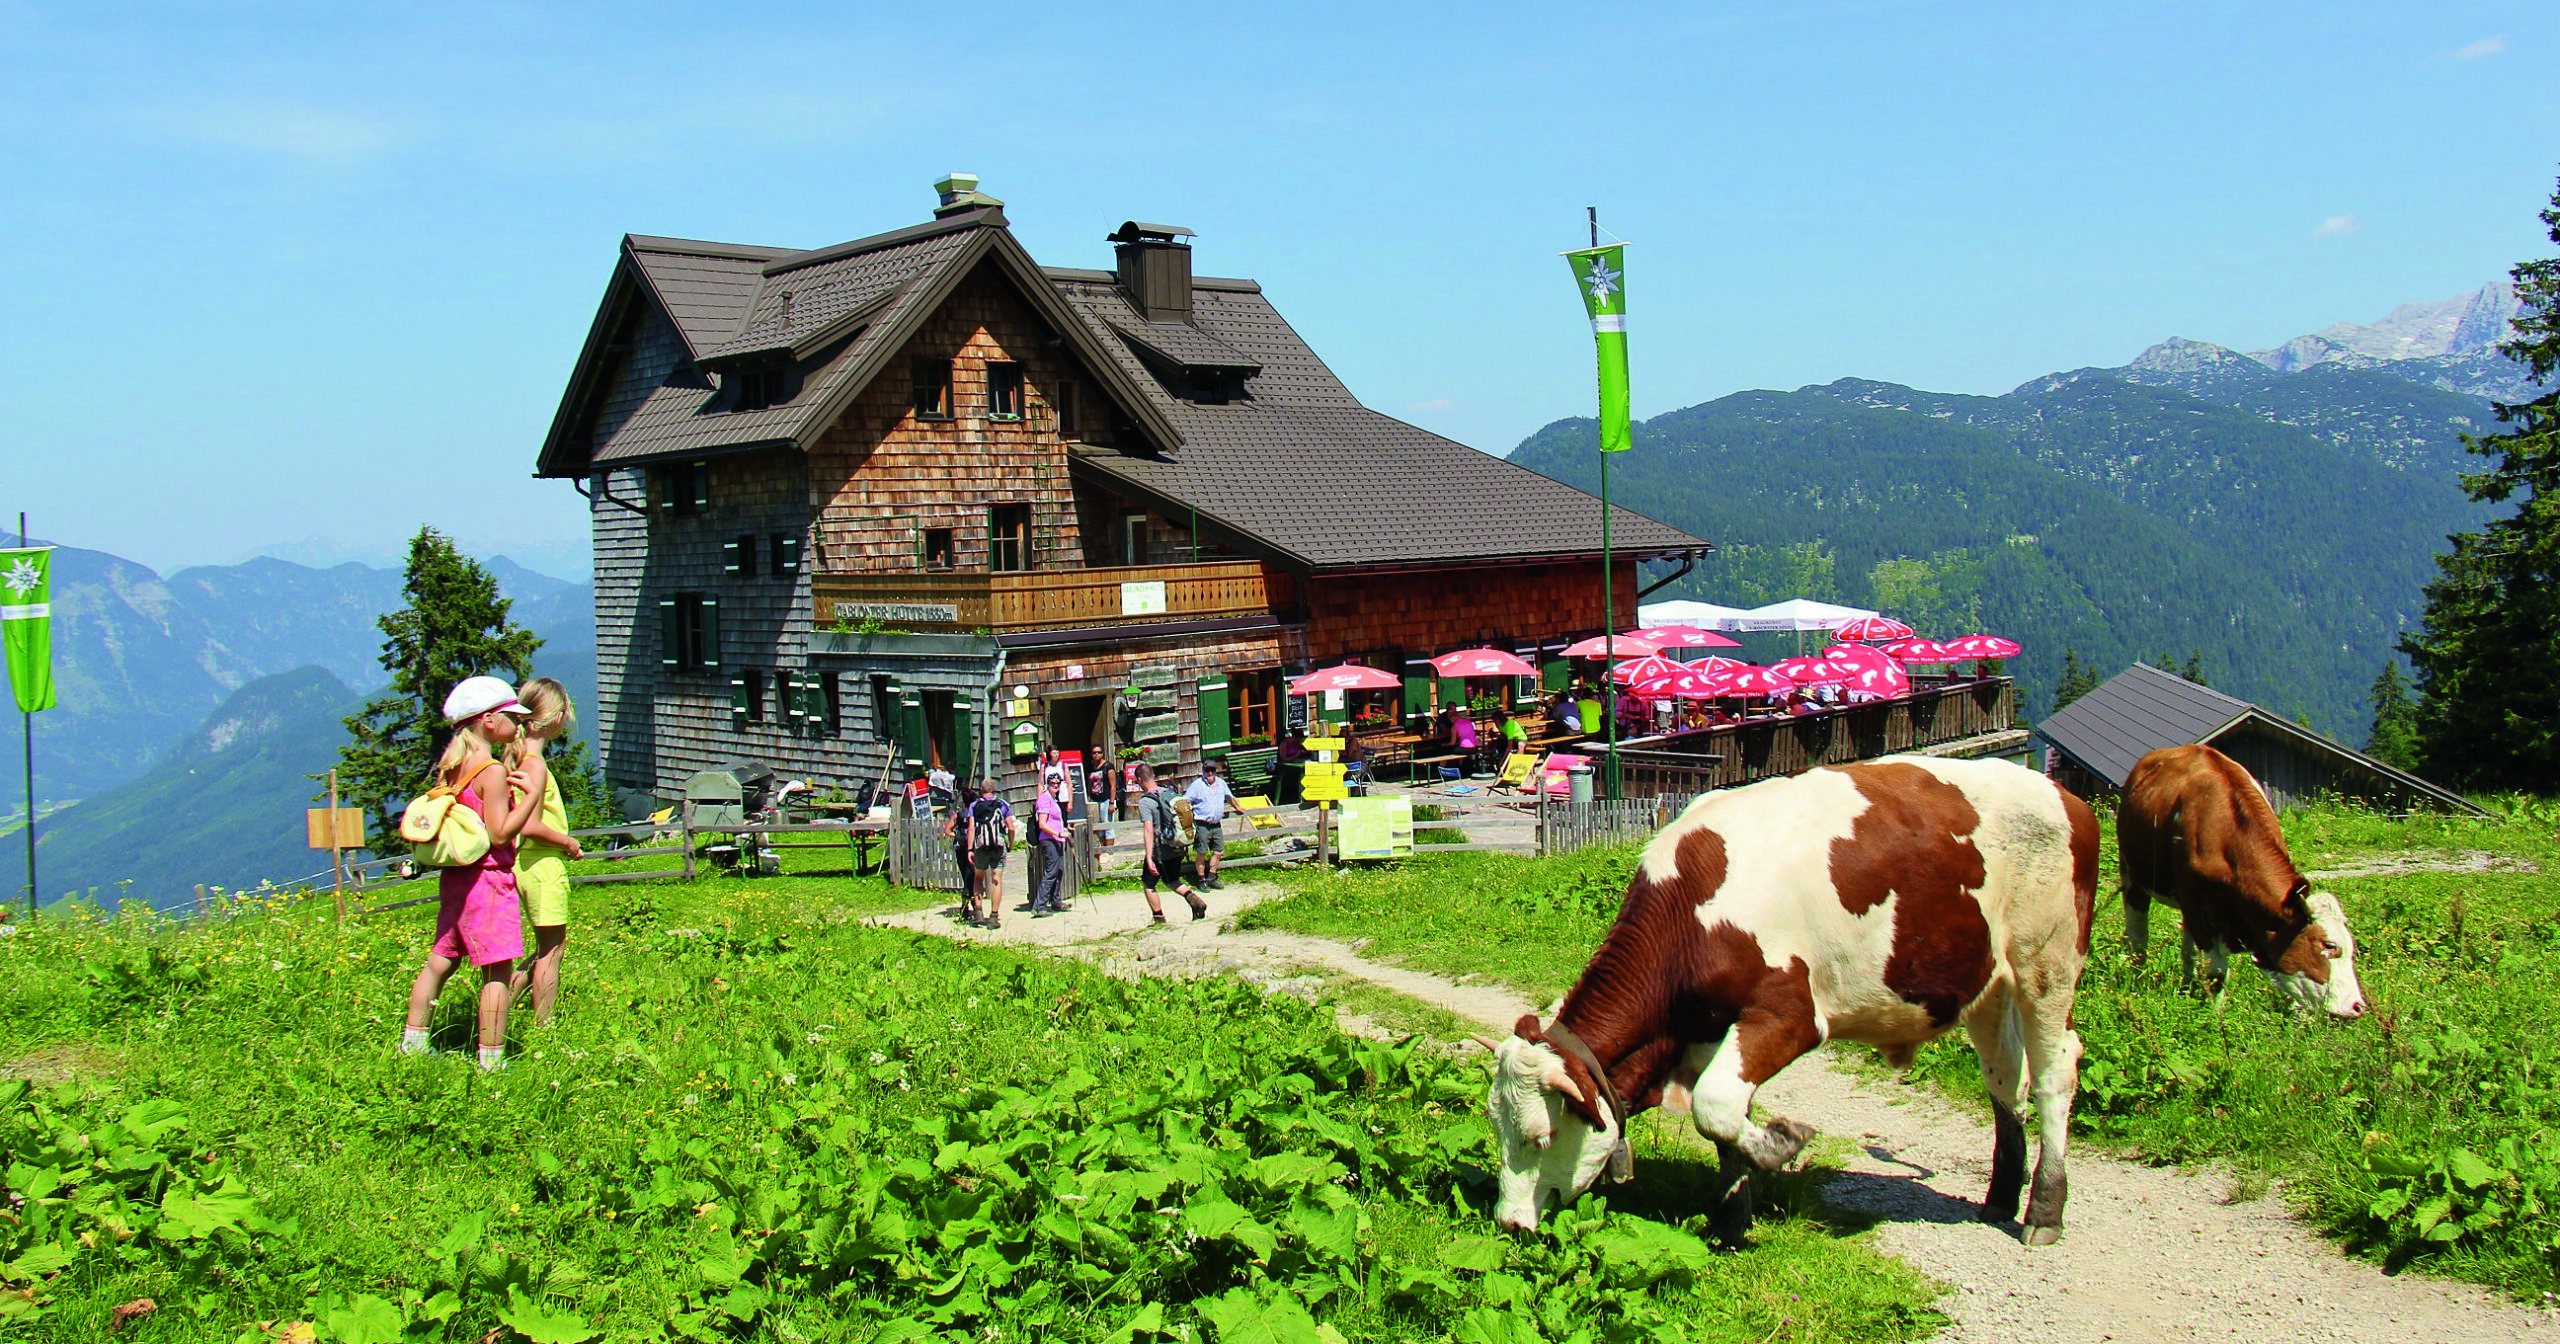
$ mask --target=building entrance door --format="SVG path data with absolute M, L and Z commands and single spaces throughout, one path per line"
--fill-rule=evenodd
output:
M 1081 751 L 1085 764 L 1085 779 L 1110 772 L 1116 748 L 1111 709 L 1114 693 L 1102 692 L 1067 696 L 1051 696 L 1047 701 L 1049 740 L 1054 749 Z M 1073 801 L 1079 816 L 1090 816 L 1087 793 L 1080 787 Z

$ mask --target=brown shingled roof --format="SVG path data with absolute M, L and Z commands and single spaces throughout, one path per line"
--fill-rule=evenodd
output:
M 1036 267 L 992 207 L 826 248 L 807 252 L 632 236 L 542 454 L 541 475 L 576 476 L 606 466 L 753 447 L 805 446 L 826 430 L 972 267 L 992 257 L 1068 340 L 1141 433 L 1129 447 L 1075 447 L 1071 460 L 1078 475 L 1177 516 L 1185 514 L 1278 562 L 1309 570 L 1590 556 L 1599 551 L 1598 501 L 1581 491 L 1362 406 L 1250 280 L 1195 278 L 1191 324 L 1146 323 L 1108 272 Z M 644 302 L 671 322 L 692 362 L 662 352 L 665 379 L 617 421 L 596 423 L 615 333 Z M 723 411 L 700 366 L 778 357 L 796 362 L 802 384 L 789 403 L 754 412 Z M 1708 549 L 1706 541 L 1621 507 L 1611 513 L 1614 545 L 1632 556 Z M 1149 366 L 1222 368 L 1244 375 L 1244 397 L 1220 406 L 1188 402 Z

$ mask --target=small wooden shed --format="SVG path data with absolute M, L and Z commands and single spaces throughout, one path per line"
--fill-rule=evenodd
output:
M 2330 794 L 2400 811 L 2432 806 L 2473 813 L 2481 811 L 2465 798 L 2252 704 L 2139 662 L 2053 714 L 2035 729 L 2056 753 L 2049 772 L 2068 789 L 2086 796 L 2120 790 L 2137 762 L 2151 750 L 2194 743 L 2210 744 L 2250 770 L 2278 809 Z

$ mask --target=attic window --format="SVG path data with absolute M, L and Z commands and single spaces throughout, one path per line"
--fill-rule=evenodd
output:
M 794 393 L 792 371 L 788 365 L 734 371 L 727 376 L 727 381 L 733 390 L 730 409 L 741 412 L 760 410 L 788 402 Z
M 987 398 L 987 414 L 990 419 L 1016 421 L 1022 420 L 1024 383 L 1021 364 L 1007 361 L 986 364 Z
M 917 419 L 951 419 L 951 363 L 947 360 L 918 355 L 911 360 L 911 375 L 913 384 L 912 409 Z
M 1189 387 L 1188 399 L 1196 404 L 1209 405 L 1225 404 L 1230 398 L 1228 377 L 1224 369 L 1193 367 L 1187 370 Z

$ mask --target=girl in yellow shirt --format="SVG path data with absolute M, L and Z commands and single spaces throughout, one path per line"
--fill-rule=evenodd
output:
M 523 826 L 516 852 L 516 882 L 535 932 L 534 956 L 515 971 L 510 988 L 519 998 L 530 987 L 537 1025 L 549 1025 L 554 1015 L 568 919 L 569 878 L 565 862 L 582 857 L 582 848 L 567 834 L 568 822 L 560 788 L 544 760 L 545 747 L 574 730 L 574 708 L 561 683 L 551 678 L 535 678 L 521 685 L 517 696 L 529 716 L 516 742 L 509 784 L 522 797 L 540 796 L 539 812 Z

